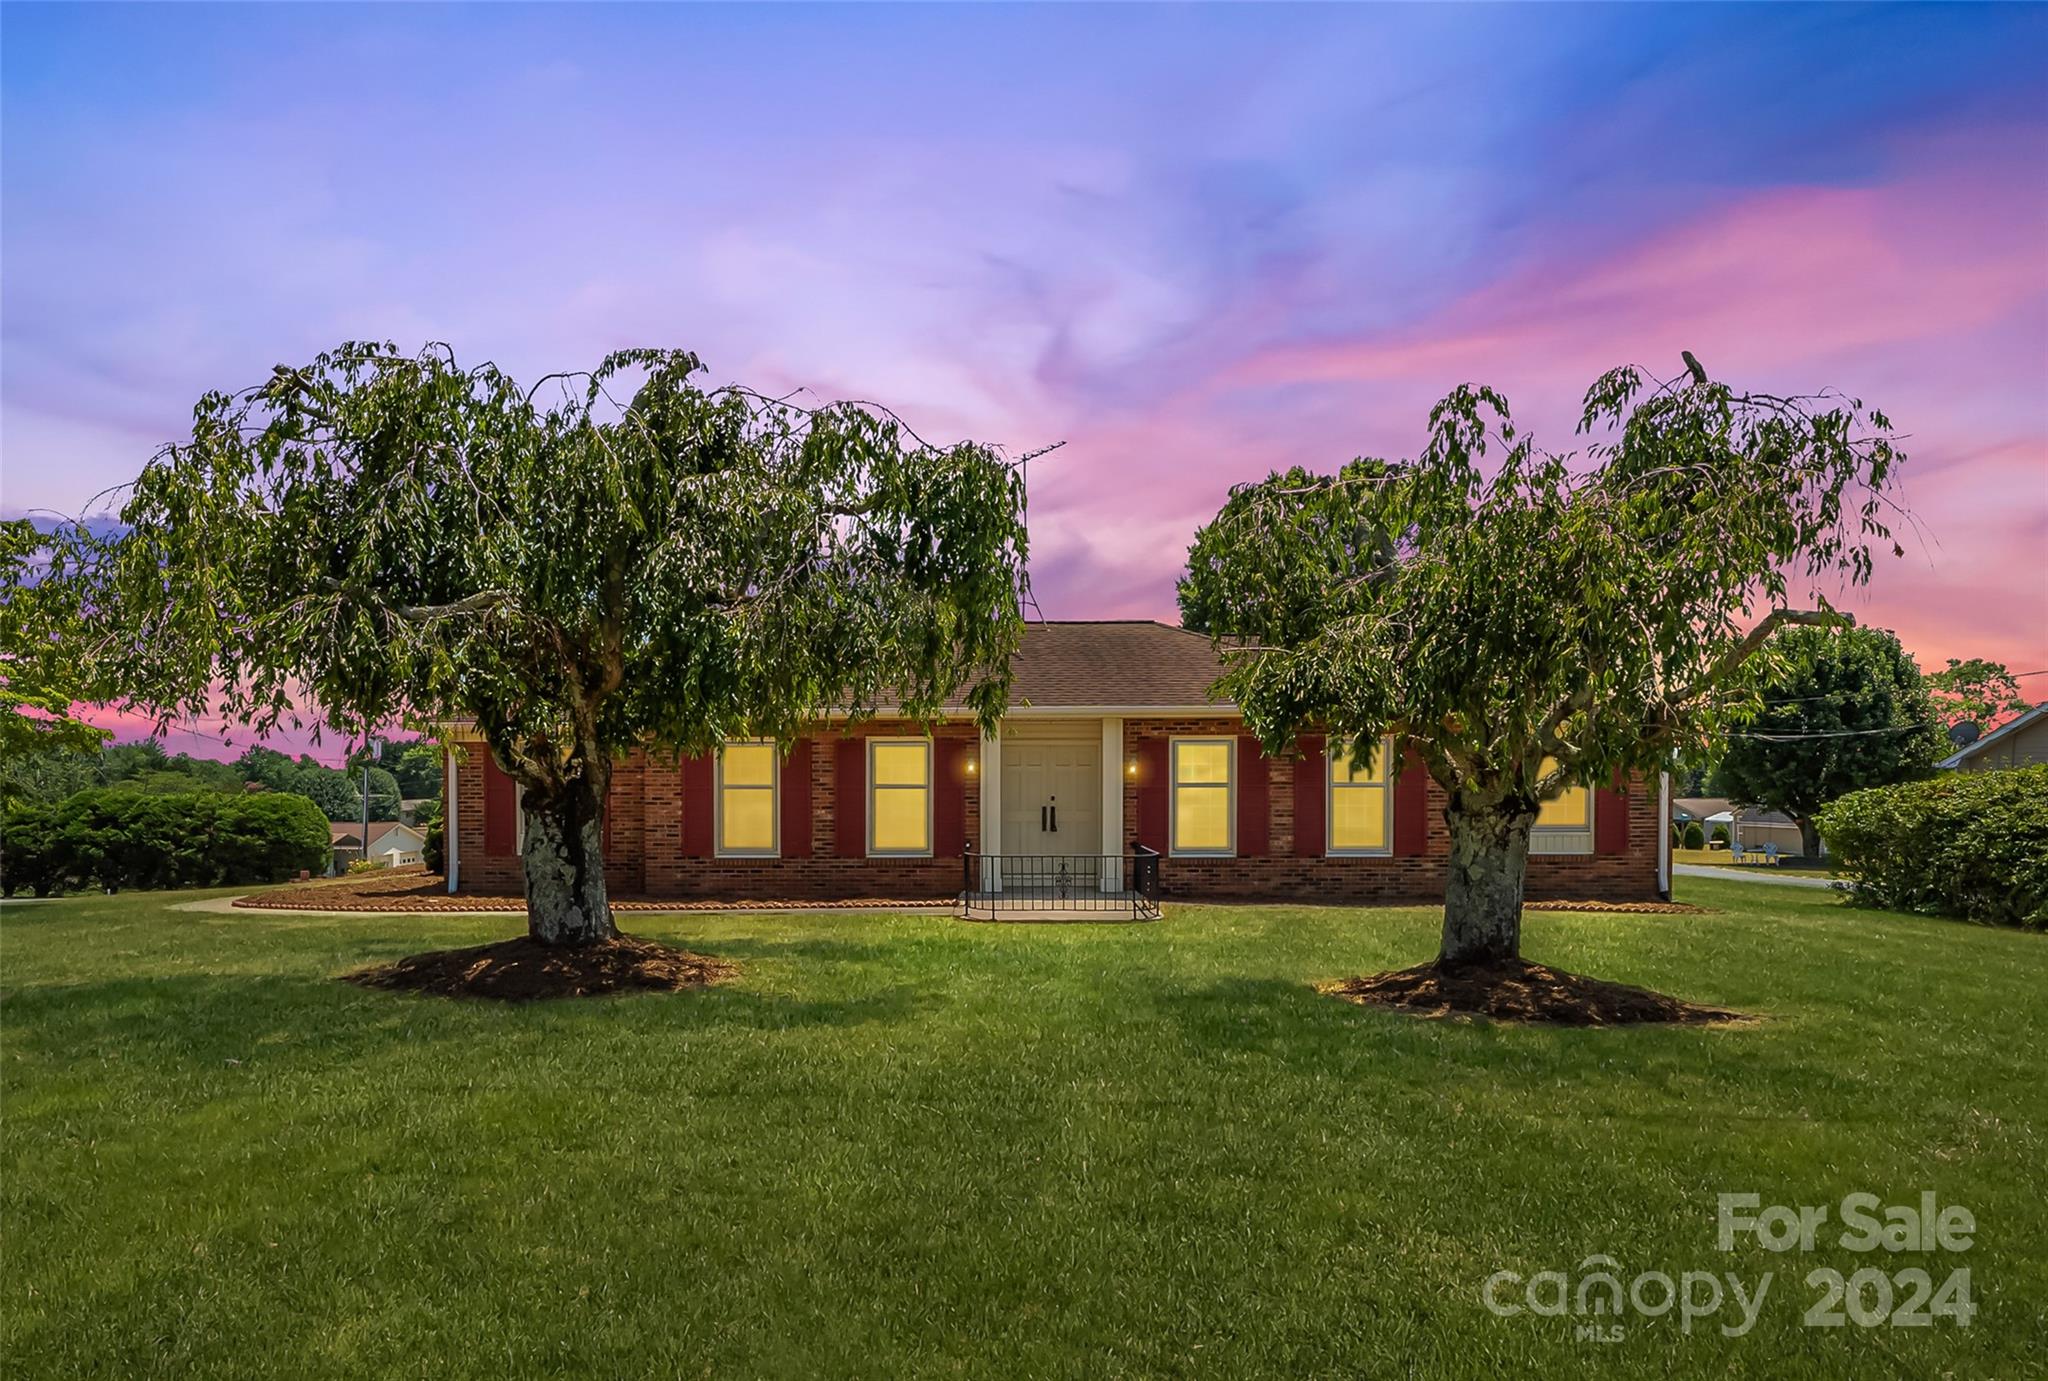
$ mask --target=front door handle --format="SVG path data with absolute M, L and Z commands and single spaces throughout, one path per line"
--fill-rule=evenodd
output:
M 1056 803 L 1049 807 L 1051 825 L 1050 832 L 1057 833 L 1057 808 Z
M 1041 832 L 1048 832 L 1048 817 L 1047 812 L 1048 808 L 1043 804 L 1041 805 L 1040 824 Z

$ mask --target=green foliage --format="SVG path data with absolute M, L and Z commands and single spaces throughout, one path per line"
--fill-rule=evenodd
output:
M 360 821 L 364 801 L 353 774 L 313 762 L 292 768 L 280 790 L 310 799 L 322 812 L 327 820 L 335 822 Z M 377 818 L 395 818 L 395 812 L 391 815 Z
M 148 769 L 109 783 L 111 789 L 141 792 L 147 794 L 182 794 L 196 790 L 241 791 L 240 785 L 230 786 L 193 773 L 166 769 Z
M 419 810 L 414 823 L 423 835 L 422 860 L 428 872 L 445 875 L 445 813 L 443 801 L 438 795 L 425 801 Z
M 1694 850 L 1705 848 L 1706 841 L 1700 822 L 1694 821 L 1687 823 L 1684 829 L 1683 847 Z
M 0 765 L 0 775 L 5 777 L 6 785 L 0 788 L 0 797 L 13 802 L 37 802 L 53 805 L 75 793 L 99 784 L 100 753 L 76 749 L 57 750 L 45 748 L 15 758 Z
M 1234 490 L 1217 518 L 1198 532 L 1179 591 L 1184 623 L 1216 636 L 1231 665 L 1220 685 L 1268 745 L 1283 745 L 1310 722 L 1354 743 L 1389 734 L 1417 751 L 1454 801 L 1528 809 L 1572 783 L 1604 782 L 1615 770 L 1661 769 L 1674 750 L 1699 755 L 1759 705 L 1755 692 L 1730 680 L 1771 629 L 1787 622 L 1836 622 L 1821 588 L 1868 578 L 1871 543 L 1887 540 L 1884 493 L 1900 460 L 1885 417 L 1852 400 L 1744 395 L 1701 377 L 1648 388 L 1634 368 L 1607 374 L 1586 394 L 1580 428 L 1593 439 L 1579 458 L 1541 452 L 1511 424 L 1505 399 L 1488 388 L 1459 387 L 1432 411 L 1428 446 L 1415 461 L 1355 460 L 1333 476 L 1296 469 Z M 1785 607 L 1796 592 L 1815 603 L 1810 612 Z M 1758 627 L 1743 631 L 1747 610 L 1768 611 Z
M 359 858 L 347 863 L 346 874 L 355 875 L 383 871 L 386 865 L 374 859 L 363 859 Z
M 26 801 L 7 807 L 0 819 L 0 893 L 11 897 L 24 890 L 42 898 L 62 890 L 65 882 L 57 840 L 56 807 L 42 802 Z
M 394 821 L 400 819 L 401 795 L 399 784 L 394 774 L 382 767 L 372 766 L 368 770 L 370 818 L 374 821 Z M 356 774 L 359 781 L 361 774 Z
M 190 440 L 161 450 L 136 481 L 116 538 L 74 531 L 56 571 L 92 613 L 93 647 L 119 648 L 98 667 L 121 694 L 167 718 L 217 712 L 262 732 L 308 712 L 356 737 L 381 724 L 471 718 L 555 839 L 573 840 L 601 807 L 614 758 L 634 746 L 703 752 L 732 737 L 790 738 L 832 710 L 859 718 L 885 706 L 928 722 L 952 707 L 991 727 L 1008 703 L 1011 656 L 1021 638 L 1027 541 L 1021 469 L 980 444 L 928 445 L 890 414 L 856 403 L 807 408 L 738 388 L 700 389 L 698 359 L 682 351 L 619 351 L 587 374 L 549 376 L 527 390 L 489 364 L 463 370 L 443 346 L 408 357 L 391 345 L 351 343 L 241 393 L 208 393 L 196 406 Z M 331 819 L 356 813 L 318 787 Z M 603 876 L 599 860 L 583 860 L 584 887 Z
M 102 786 L 160 794 L 200 790 L 243 791 L 244 776 L 231 765 L 183 754 L 170 757 L 156 739 L 144 740 L 92 749 L 46 746 L 7 765 L 6 772 L 15 784 L 17 797 L 55 804 L 82 790 Z
M 258 782 L 272 791 L 290 790 L 293 777 L 300 766 L 313 765 L 308 758 L 296 763 L 287 754 L 259 745 L 252 745 L 235 760 L 233 767 L 244 780 Z
M 440 797 L 443 779 L 442 753 L 438 744 L 427 740 L 414 740 L 409 742 L 384 744 L 380 760 L 395 778 L 401 798 L 417 800 Z
M 63 581 L 43 579 L 49 541 L 27 519 L 0 520 L 0 806 L 27 795 L 11 768 L 20 760 L 54 752 L 73 752 L 94 749 L 110 735 L 72 717 L 72 705 L 86 695 L 78 667 L 81 629 L 77 589 Z
M 1855 900 L 1874 906 L 1954 916 L 1995 924 L 2048 928 L 2048 764 L 2001 771 L 1947 773 L 1929 780 L 1853 793 L 1830 804 L 1819 814 L 1819 825 L 1839 871 L 1856 881 Z
M 1979 658 L 1964 660 L 1949 658 L 1945 670 L 1927 675 L 1925 682 L 1933 697 L 1944 726 L 1951 728 L 1971 722 L 1983 729 L 2032 707 L 2020 696 L 2018 682 L 2003 664 Z
M 120 635 L 122 687 L 142 703 L 187 715 L 211 705 L 262 730 L 292 718 L 301 694 L 326 721 L 355 730 L 396 719 L 473 715 L 507 768 L 533 788 L 607 772 L 611 751 L 645 740 L 698 751 L 737 735 L 786 736 L 830 707 L 869 711 L 884 702 L 928 718 L 958 696 L 986 724 L 1007 704 L 1008 658 L 1021 632 L 1022 476 L 983 446 L 917 443 L 893 417 L 847 403 L 806 410 L 737 389 L 699 390 L 696 357 L 676 351 L 620 351 L 585 376 L 555 376 L 529 392 L 489 365 L 463 371 L 441 347 L 408 358 L 389 345 L 349 344 L 242 394 L 209 393 L 196 407 L 191 441 L 164 449 L 137 480 L 119 539 L 81 545 L 74 565 L 100 623 Z M 612 396 L 639 378 L 623 409 Z
M 153 737 L 130 742 L 110 745 L 101 751 L 98 778 L 101 785 L 112 785 L 135 777 L 145 772 L 169 770 L 172 761 L 160 741 Z
M 1732 800 L 1786 813 L 1808 831 L 1813 814 L 1827 802 L 1852 790 L 1893 784 L 1926 775 L 1949 749 L 1918 669 L 1891 632 L 1864 628 L 1794 628 L 1774 635 L 1752 670 L 1763 708 L 1733 735 L 1719 762 L 1720 778 Z
M 1713 827 L 1711 841 L 1715 846 L 1726 847 L 1730 839 L 1729 828 L 1725 825 L 1718 824 Z
M 302 870 L 323 871 L 330 855 L 328 825 L 310 801 L 291 795 L 205 793 L 163 795 L 115 788 L 80 792 L 56 807 L 38 804 L 9 810 L 0 829 L 6 876 L 0 882 L 9 896 L 24 888 L 42 895 L 88 886 L 106 889 L 231 885 L 282 881 Z

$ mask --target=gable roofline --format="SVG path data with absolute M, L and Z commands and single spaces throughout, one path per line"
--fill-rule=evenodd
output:
M 2048 713 L 2048 703 L 2036 706 L 1986 734 L 1936 764 L 1940 769 L 1953 769 L 2007 735 L 2036 721 Z

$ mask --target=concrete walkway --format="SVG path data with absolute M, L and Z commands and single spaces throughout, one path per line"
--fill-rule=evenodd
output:
M 1776 873 L 1761 867 L 1755 869 L 1672 863 L 1672 872 L 1677 876 L 1715 880 L 1726 880 L 1779 886 L 1847 890 L 1848 884 L 1832 879 L 1798 876 Z
M 234 915 L 241 917 L 285 916 L 318 916 L 341 919 L 352 917 L 499 917 L 523 924 L 526 912 L 499 907 L 378 910 L 282 907 L 237 907 L 234 896 L 191 900 L 171 904 L 171 910 Z M 880 904 L 858 907 L 767 907 L 755 906 L 725 910 L 700 906 L 672 908 L 648 907 L 614 913 L 622 926 L 630 927 L 632 917 L 641 915 L 733 917 L 743 915 L 812 915 L 884 914 L 952 916 L 950 908 L 936 905 L 896 906 Z

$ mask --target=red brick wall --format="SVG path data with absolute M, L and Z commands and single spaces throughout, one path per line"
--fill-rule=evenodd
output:
M 710 800 L 685 802 L 677 760 L 637 751 L 614 768 L 608 862 L 611 888 L 620 895 L 794 899 L 945 897 L 959 891 L 962 864 L 957 856 L 919 859 L 840 857 L 835 837 L 838 728 L 813 735 L 809 858 L 693 858 L 683 856 L 683 811 L 712 808 Z M 1266 854 L 1258 857 L 1164 859 L 1161 884 L 1169 897 L 1295 899 L 1340 902 L 1428 902 L 1442 898 L 1447 842 L 1442 790 L 1431 780 L 1424 790 L 1426 831 L 1421 854 L 1401 857 L 1295 857 L 1294 760 L 1284 756 L 1268 762 Z M 1608 855 L 1534 856 L 1529 861 L 1528 894 L 1531 898 L 1642 900 L 1656 896 L 1657 806 L 1654 780 L 1634 785 L 1627 795 L 1628 852 Z M 463 892 L 517 893 L 520 888 L 519 860 L 485 855 L 482 746 L 472 746 L 459 771 L 460 882 Z M 1125 719 L 1123 761 L 1103 765 L 1123 778 L 1125 840 L 1136 839 L 1139 783 L 1126 772 L 1125 763 L 1147 760 L 1139 744 L 1179 734 L 1220 736 L 1240 733 L 1236 720 L 1202 719 Z M 964 779 L 964 839 L 980 840 L 979 770 Z M 936 736 L 964 740 L 960 761 L 979 764 L 973 728 L 948 725 Z M 911 725 L 879 720 L 851 731 L 857 736 L 913 734 Z
M 1390 856 L 1295 856 L 1295 760 L 1286 756 L 1269 760 L 1267 853 L 1257 857 L 1165 858 L 1161 864 L 1161 888 L 1171 898 L 1263 898 L 1350 902 L 1428 902 L 1442 899 L 1448 846 L 1443 789 L 1425 777 L 1425 840 L 1419 856 Z M 1628 792 L 1628 852 L 1614 855 L 1531 856 L 1526 893 L 1532 899 L 1648 900 L 1656 898 L 1658 821 L 1655 783 Z M 1225 736 L 1239 732 L 1234 720 L 1126 718 L 1124 726 L 1124 762 L 1168 761 L 1140 752 L 1141 743 L 1180 735 Z M 1124 807 L 1126 836 L 1136 838 L 1141 781 L 1125 773 Z
M 637 750 L 614 767 L 607 872 L 611 891 L 623 896 L 819 899 L 853 898 L 910 899 L 947 897 L 959 892 L 962 869 L 960 857 L 900 858 L 840 857 L 834 832 L 837 773 L 836 743 L 846 734 L 835 728 L 814 734 L 810 763 L 810 857 L 752 858 L 685 857 L 682 820 L 686 809 L 712 810 L 711 799 L 685 801 L 680 762 L 672 756 Z M 461 892 L 516 893 L 521 890 L 521 867 L 517 857 L 492 857 L 485 854 L 482 747 L 476 744 L 458 770 Z M 943 755 L 959 768 L 975 767 L 962 775 L 963 838 L 978 842 L 980 833 L 979 736 L 971 726 L 941 726 L 932 736 L 964 743 L 957 754 L 934 753 L 935 775 Z M 852 729 L 852 736 L 916 736 L 916 727 L 901 721 L 877 720 Z

